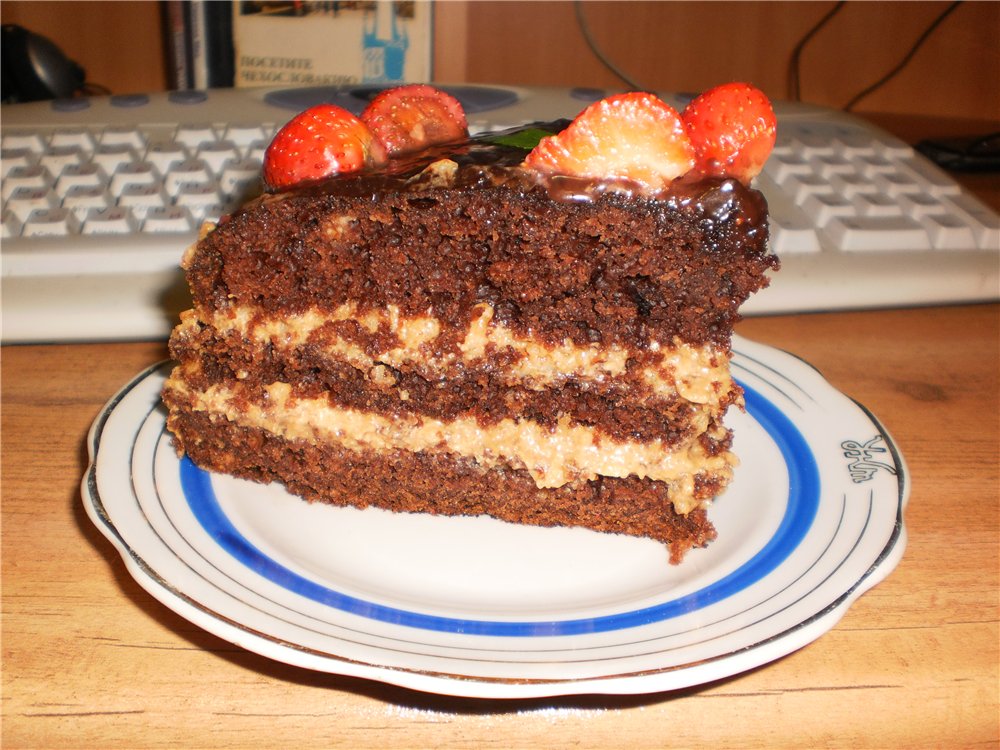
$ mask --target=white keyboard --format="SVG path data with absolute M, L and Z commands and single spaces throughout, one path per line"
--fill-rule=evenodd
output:
M 149 339 L 166 337 L 189 300 L 178 263 L 184 249 L 195 240 L 201 221 L 216 218 L 260 191 L 260 161 L 275 130 L 299 111 L 319 101 L 332 101 L 360 113 L 373 88 L 194 91 L 67 100 L 8 106 L 2 108 L 2 338 L 4 342 Z M 779 124 L 777 148 L 756 183 L 769 200 L 773 248 L 784 264 L 768 289 L 752 298 L 743 311 L 750 314 L 887 307 L 1000 300 L 1000 217 L 903 142 L 857 118 L 824 108 L 776 103 Z M 445 85 L 464 103 L 473 133 L 573 115 L 608 91 Z M 687 102 L 683 96 L 663 95 L 679 109 Z

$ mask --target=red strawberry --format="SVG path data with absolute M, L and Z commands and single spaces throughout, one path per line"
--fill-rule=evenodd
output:
M 729 83 L 711 89 L 703 93 L 689 103 L 682 115 L 697 156 L 699 168 L 706 173 L 736 178 L 747 184 L 759 173 L 774 145 L 776 130 L 776 119 L 769 100 L 761 91 L 746 83 Z
M 283 189 L 304 181 L 315 180 L 340 173 L 356 171 L 385 161 L 385 151 L 365 124 L 347 110 L 331 104 L 319 104 L 301 113 L 288 122 L 275 136 L 265 154 L 263 165 L 265 183 L 272 189 Z
M 466 139 L 468 135 L 466 116 L 459 101 L 445 92 L 428 85 L 412 84 L 384 90 L 375 97 L 361 114 L 361 118 L 372 131 L 390 156 L 416 151 L 433 144 Z
M 589 106 L 563 131 L 553 136 L 544 138 L 525 160 L 524 166 L 537 172 L 595 178 L 620 178 L 637 182 L 650 192 L 661 189 L 672 180 L 688 172 L 694 165 L 694 153 L 680 117 L 674 109 L 652 94 L 635 92 L 608 97 Z

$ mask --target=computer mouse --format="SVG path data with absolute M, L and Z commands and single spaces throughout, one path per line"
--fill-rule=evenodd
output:
M 85 84 L 85 71 L 80 65 L 70 59 L 49 39 L 17 25 L 7 24 L 2 26 L 2 38 L 0 44 L 2 55 L 2 98 L 5 103 L 25 102 L 70 97 Z

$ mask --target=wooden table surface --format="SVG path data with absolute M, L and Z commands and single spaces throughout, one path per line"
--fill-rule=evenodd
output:
M 153 599 L 131 578 L 118 554 L 86 517 L 78 488 L 87 463 L 86 431 L 106 400 L 135 373 L 166 356 L 163 342 L 6 346 L 2 351 L 2 748 L 385 747 L 481 748 L 486 747 L 974 747 L 998 745 L 1000 635 L 998 631 L 1000 390 L 1000 305 L 967 306 L 754 318 L 739 324 L 739 334 L 795 353 L 816 366 L 835 387 L 864 404 L 888 427 L 909 465 L 913 488 L 905 520 L 910 541 L 898 569 L 853 605 L 834 629 L 790 656 L 743 674 L 679 692 L 623 697 L 590 696 L 524 701 L 482 701 L 441 697 L 356 679 L 311 672 L 251 654 L 197 628 Z

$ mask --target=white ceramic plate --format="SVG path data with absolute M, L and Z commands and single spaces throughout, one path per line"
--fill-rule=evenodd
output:
M 587 693 L 642 693 L 675 689 L 722 678 L 774 660 L 814 640 L 833 626 L 851 602 L 893 570 L 906 546 L 902 514 L 909 491 L 905 466 L 889 435 L 869 413 L 836 391 L 802 360 L 738 338 L 732 368 L 746 390 L 747 412 L 729 412 L 741 465 L 731 486 L 709 511 L 719 537 L 708 549 L 690 551 L 681 565 L 669 566 L 665 548 L 650 541 L 573 529 L 520 527 L 481 517 L 448 518 L 337 508 L 304 502 L 275 485 L 264 486 L 204 472 L 173 453 L 158 395 L 169 366 L 166 362 L 141 373 L 110 402 L 90 430 L 91 466 L 82 484 L 86 510 L 96 525 L 118 547 L 132 576 L 158 600 L 204 629 L 252 651 L 305 668 L 373 679 L 421 690 L 463 696 L 515 698 Z

